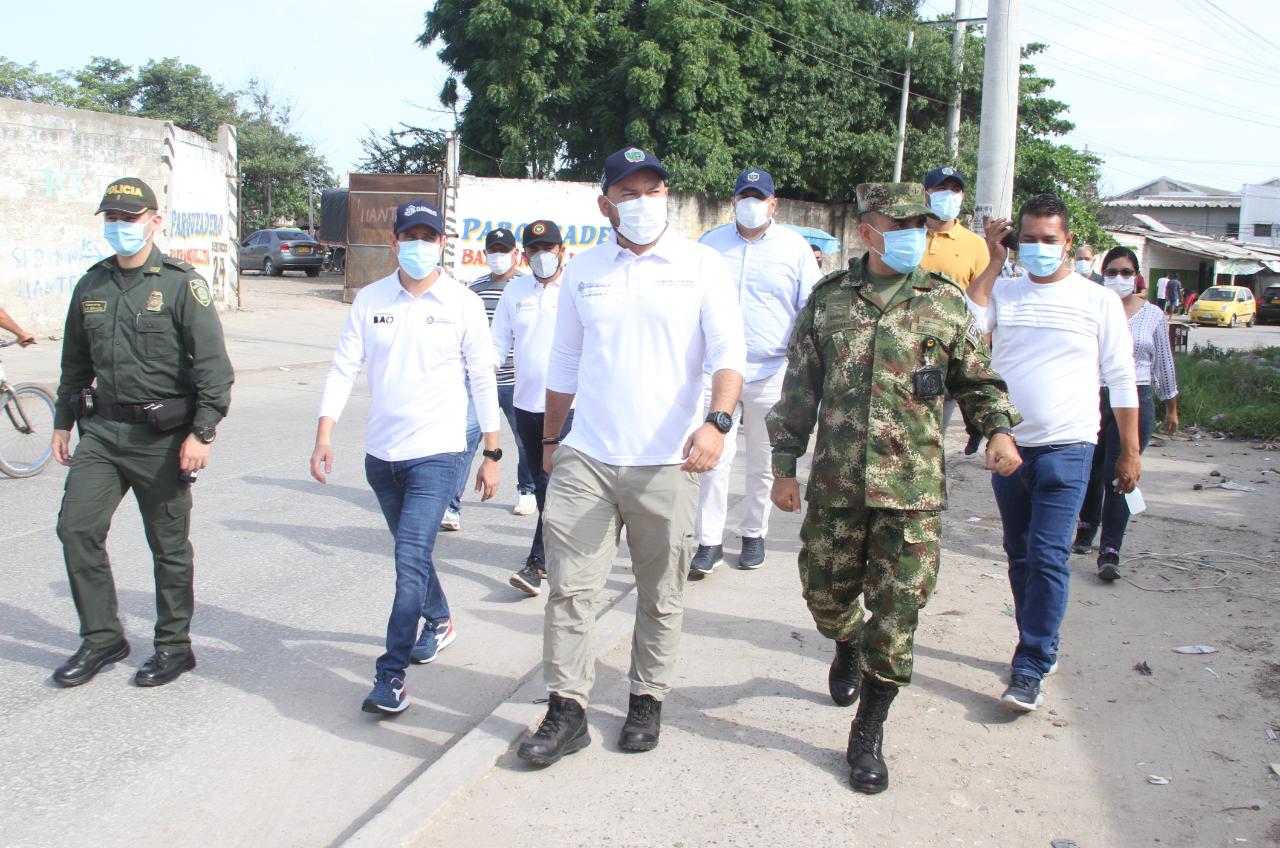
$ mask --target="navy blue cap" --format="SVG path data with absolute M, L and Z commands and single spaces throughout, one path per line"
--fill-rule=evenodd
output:
M 654 170 L 665 180 L 670 180 L 670 174 L 653 154 L 634 146 L 627 146 L 616 151 L 606 159 L 601 184 L 601 191 L 606 193 L 610 186 L 638 171 L 644 169 Z
M 399 205 L 396 211 L 394 234 L 398 235 L 415 226 L 425 225 L 440 235 L 444 232 L 444 224 L 442 216 L 435 205 L 425 200 L 415 199 Z
M 746 169 L 738 177 L 735 185 L 734 196 L 741 195 L 744 190 L 752 189 L 758 190 L 765 198 L 775 196 L 775 189 L 773 179 L 769 173 L 760 169 Z
M 926 191 L 930 190 L 949 178 L 958 182 L 963 190 L 965 187 L 965 181 L 962 175 L 954 168 L 948 166 L 934 169 L 928 172 L 923 182 L 923 186 Z

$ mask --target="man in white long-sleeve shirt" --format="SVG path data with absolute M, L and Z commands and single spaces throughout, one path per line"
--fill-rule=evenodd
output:
M 1140 474 L 1136 387 L 1132 341 L 1121 303 L 1113 293 L 1070 270 L 1072 238 L 1067 207 L 1054 195 L 1038 195 L 1025 201 L 1018 216 L 1018 258 L 1027 275 L 1010 279 L 996 279 L 1009 251 L 1000 243 L 1014 228 L 1009 220 L 990 220 L 985 231 L 992 261 L 966 291 L 979 329 L 993 334 L 993 367 L 1006 380 L 1010 397 L 1024 418 L 1013 430 L 1024 463 L 1015 475 L 991 478 L 1001 517 L 1019 638 L 1013 657 L 1011 681 L 1001 700 L 1015 710 L 1032 711 L 1042 703 L 1041 680 L 1057 667 L 1060 627 L 1067 607 L 1069 545 L 1086 489 L 1099 426 L 1098 375 L 1109 387 L 1121 441 L 1116 487 L 1121 493 L 1133 490 Z
M 739 394 L 746 356 L 741 315 L 725 264 L 715 251 L 677 235 L 667 224 L 667 171 L 651 153 L 629 146 L 607 157 L 598 207 L 616 230 L 613 238 L 578 255 L 565 267 L 548 374 L 543 437 L 545 466 L 551 475 L 544 514 L 549 592 L 544 623 L 544 670 L 550 695 L 547 716 L 517 750 L 521 759 L 545 766 L 589 744 L 585 711 L 595 674 L 590 639 L 598 595 L 608 578 L 621 531 L 625 526 L 637 593 L 628 714 L 617 744 L 625 751 L 648 751 L 658 744 L 662 701 L 671 687 L 683 616 L 683 593 L 692 552 L 699 474 L 716 466 Z M 702 379 L 704 361 L 713 371 L 711 414 L 703 418 Z M 572 430 L 559 448 L 561 427 L 576 396 L 577 405 Z
M 456 638 L 451 613 L 432 560 L 435 539 L 466 448 L 467 402 L 463 379 L 466 374 L 484 439 L 485 457 L 475 485 L 485 501 L 493 496 L 498 484 L 499 430 L 495 370 L 497 363 L 482 299 L 448 275 L 439 264 L 445 238 L 443 217 L 427 201 L 415 200 L 398 206 L 391 243 L 399 269 L 358 291 L 339 341 L 322 396 L 311 474 L 323 484 L 333 467 L 332 432 L 362 367 L 366 365 L 372 398 L 366 434 L 365 472 L 395 541 L 396 589 L 387 627 L 386 651 L 377 661 L 375 685 L 361 707 L 368 713 L 399 713 L 409 706 L 404 680 L 408 662 L 427 663 Z

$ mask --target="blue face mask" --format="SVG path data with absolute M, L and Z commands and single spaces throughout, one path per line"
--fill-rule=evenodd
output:
M 141 221 L 136 222 L 120 221 L 104 221 L 104 238 L 116 253 L 125 256 L 133 256 L 145 247 L 147 240 L 145 223 Z
M 884 239 L 884 252 L 880 255 L 885 264 L 899 273 L 907 274 L 913 271 L 922 261 L 926 249 L 927 239 L 927 231 L 924 227 L 915 229 L 892 230 L 881 233 Z
M 411 277 L 417 280 L 425 279 L 440 263 L 440 249 L 438 243 L 418 240 L 399 242 L 398 262 L 401 268 Z
M 1056 244 L 1036 243 L 1018 243 L 1018 262 L 1027 270 L 1030 275 L 1038 277 L 1048 277 L 1053 275 L 1061 266 L 1063 262 L 1063 246 Z
M 944 221 L 954 220 L 959 215 L 963 199 L 963 193 L 943 190 L 929 194 L 929 203 L 932 210 Z

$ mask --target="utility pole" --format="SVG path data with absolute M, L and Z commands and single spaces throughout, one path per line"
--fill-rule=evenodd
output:
M 962 76 L 964 63 L 964 46 L 967 27 L 965 21 L 968 16 L 969 0 L 955 0 L 955 27 L 953 33 L 951 58 L 956 77 L 946 115 L 946 144 L 951 164 L 955 163 L 958 156 L 959 140 L 958 136 L 961 119 Z
M 1012 208 L 1019 88 L 1020 53 L 1019 32 L 1020 0 L 989 0 L 988 8 L 975 207 L 975 226 L 980 233 L 985 216 L 1010 217 Z
M 898 122 L 898 134 L 892 182 L 899 182 L 901 178 L 905 145 L 906 121 L 910 91 L 911 69 L 911 53 L 914 41 L 914 30 L 909 30 L 907 42 L 907 54 Z

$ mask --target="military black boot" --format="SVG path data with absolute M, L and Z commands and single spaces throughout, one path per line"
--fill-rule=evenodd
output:
M 619 737 L 619 747 L 624 751 L 640 752 L 652 750 L 657 746 L 660 732 L 662 703 L 651 696 L 631 694 L 629 698 L 629 708 L 627 717 Z
M 566 755 L 577 751 L 591 744 L 584 708 L 574 700 L 551 692 L 547 712 L 537 731 L 527 737 L 518 748 L 517 757 L 535 765 L 544 766 L 551 765 Z
M 861 630 L 859 629 L 846 642 L 835 641 L 835 653 L 829 672 L 829 692 L 834 703 L 842 707 L 851 706 L 858 699 L 862 673 L 860 666 L 860 654 Z
M 877 794 L 888 788 L 889 780 L 888 769 L 883 757 L 883 726 L 898 688 L 878 681 L 867 674 L 863 679 L 861 700 L 856 716 L 851 725 L 846 758 L 851 768 L 850 782 L 855 790 L 868 794 Z

